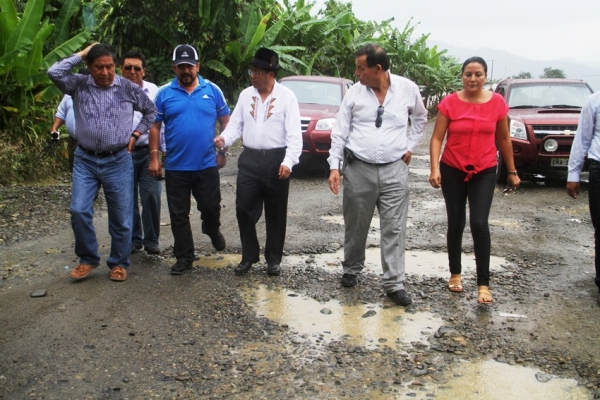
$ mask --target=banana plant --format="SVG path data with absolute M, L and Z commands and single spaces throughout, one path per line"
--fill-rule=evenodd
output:
M 81 5 L 78 0 L 65 0 L 56 20 L 52 21 L 45 11 L 45 0 L 28 0 L 23 13 L 19 13 L 15 6 L 13 0 L 0 0 L 0 101 L 2 122 L 6 121 L 8 117 L 17 117 L 27 114 L 30 102 L 35 99 L 44 100 L 50 98 L 59 93 L 47 76 L 45 70 L 55 61 L 72 53 L 81 47 L 90 37 L 90 31 L 85 29 L 70 37 L 69 22 L 78 11 Z M 52 36 L 53 31 L 57 34 Z

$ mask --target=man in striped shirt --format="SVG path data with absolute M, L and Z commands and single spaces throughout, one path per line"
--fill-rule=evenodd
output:
M 108 227 L 111 238 L 111 251 L 106 263 L 111 270 L 109 277 L 112 281 L 126 281 L 132 244 L 133 198 L 133 166 L 130 152 L 141 133 L 149 130 L 156 116 L 156 107 L 139 86 L 120 76 L 114 75 L 117 57 L 110 46 L 103 44 L 92 44 L 85 49 L 54 64 L 48 71 L 48 75 L 62 92 L 72 97 L 78 142 L 74 162 L 71 207 L 71 222 L 75 238 L 75 252 L 79 258 L 79 265 L 71 271 L 70 278 L 83 279 L 101 262 L 93 221 L 93 201 L 99 188 L 103 187 L 108 210 Z M 83 61 L 87 64 L 91 75 L 72 74 L 72 69 Z M 134 111 L 144 114 L 138 126 L 131 132 Z

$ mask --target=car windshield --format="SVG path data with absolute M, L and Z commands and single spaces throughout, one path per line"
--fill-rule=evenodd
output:
M 295 80 L 287 80 L 280 83 L 292 90 L 295 94 L 299 103 L 304 103 L 326 105 L 335 106 L 339 107 L 342 100 L 342 84 L 313 81 Z
M 508 102 L 509 108 L 581 108 L 589 96 L 592 93 L 586 84 L 572 83 L 556 83 L 538 84 L 526 84 L 513 86 L 510 92 Z

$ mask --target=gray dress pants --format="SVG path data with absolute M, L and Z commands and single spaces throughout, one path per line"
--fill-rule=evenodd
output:
M 343 178 L 343 211 L 345 227 L 343 273 L 358 274 L 364 267 L 366 241 L 375 206 L 379 212 L 381 236 L 381 260 L 383 272 L 382 283 L 384 291 L 388 293 L 404 289 L 405 271 L 405 242 L 408 205 L 408 167 L 402 160 L 382 166 L 374 166 L 356 160 L 345 167 Z

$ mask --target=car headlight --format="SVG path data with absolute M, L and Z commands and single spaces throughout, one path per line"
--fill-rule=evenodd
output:
M 557 141 L 553 139 L 550 139 L 544 142 L 544 149 L 548 152 L 555 152 L 558 148 L 558 143 Z
M 334 118 L 326 118 L 328 119 L 324 119 L 318 120 L 315 126 L 315 130 L 332 130 L 333 126 L 335 125 L 336 119 Z
M 524 124 L 520 122 L 515 120 L 511 120 L 510 123 L 510 136 L 514 138 L 525 140 L 527 140 L 527 137 L 526 128 Z

